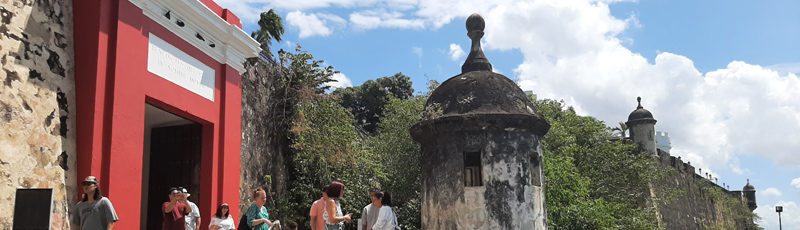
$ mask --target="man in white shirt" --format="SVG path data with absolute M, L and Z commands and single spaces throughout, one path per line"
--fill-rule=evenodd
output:
M 376 189 L 371 189 L 369 192 L 369 196 L 372 203 L 365 206 L 362 212 L 362 230 L 372 230 L 372 226 L 376 223 L 378 218 L 380 206 L 380 200 L 375 197 L 375 194 L 379 191 Z
M 186 200 L 186 201 L 189 205 L 190 206 L 192 211 L 183 218 L 185 218 L 186 226 L 186 230 L 197 230 L 197 226 L 201 226 L 201 219 L 199 210 L 196 205 L 196 204 L 190 201 Z M 184 197 L 189 197 L 190 195 L 187 189 L 183 188 L 179 188 L 186 196 Z

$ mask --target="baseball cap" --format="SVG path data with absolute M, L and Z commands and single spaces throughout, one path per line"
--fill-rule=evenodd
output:
M 186 188 L 182 187 L 178 187 L 178 191 L 179 189 L 180 191 L 188 196 L 190 196 L 191 195 Z

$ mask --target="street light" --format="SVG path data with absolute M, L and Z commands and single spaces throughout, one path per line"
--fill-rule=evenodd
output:
M 779 218 L 779 229 L 782 230 L 781 219 L 780 214 L 783 210 L 783 207 L 781 206 L 775 206 L 776 210 L 777 214 L 778 212 Z

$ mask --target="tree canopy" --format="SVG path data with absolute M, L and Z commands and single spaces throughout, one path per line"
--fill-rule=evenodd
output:
M 414 91 L 409 77 L 401 73 L 397 73 L 392 76 L 381 77 L 375 80 L 369 80 L 365 82 L 360 86 L 356 86 L 336 89 L 333 94 L 341 97 L 341 105 L 351 111 L 354 115 L 356 124 L 364 128 L 364 130 L 370 133 L 376 133 L 380 118 L 383 114 L 384 108 L 389 101 L 389 96 L 399 99 L 407 99 L 413 95 Z

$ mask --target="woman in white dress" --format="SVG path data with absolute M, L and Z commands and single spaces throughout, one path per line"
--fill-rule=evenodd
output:
M 391 195 L 387 192 L 379 192 L 374 195 L 377 199 L 381 200 L 381 205 L 378 216 L 377 221 L 372 227 L 373 230 L 390 230 L 399 229 L 398 225 L 397 218 L 391 207 Z
M 211 230 L 231 230 L 235 229 L 235 225 L 234 221 L 229 212 L 229 207 L 227 203 L 223 203 L 218 207 L 216 212 L 211 221 L 209 228 Z

